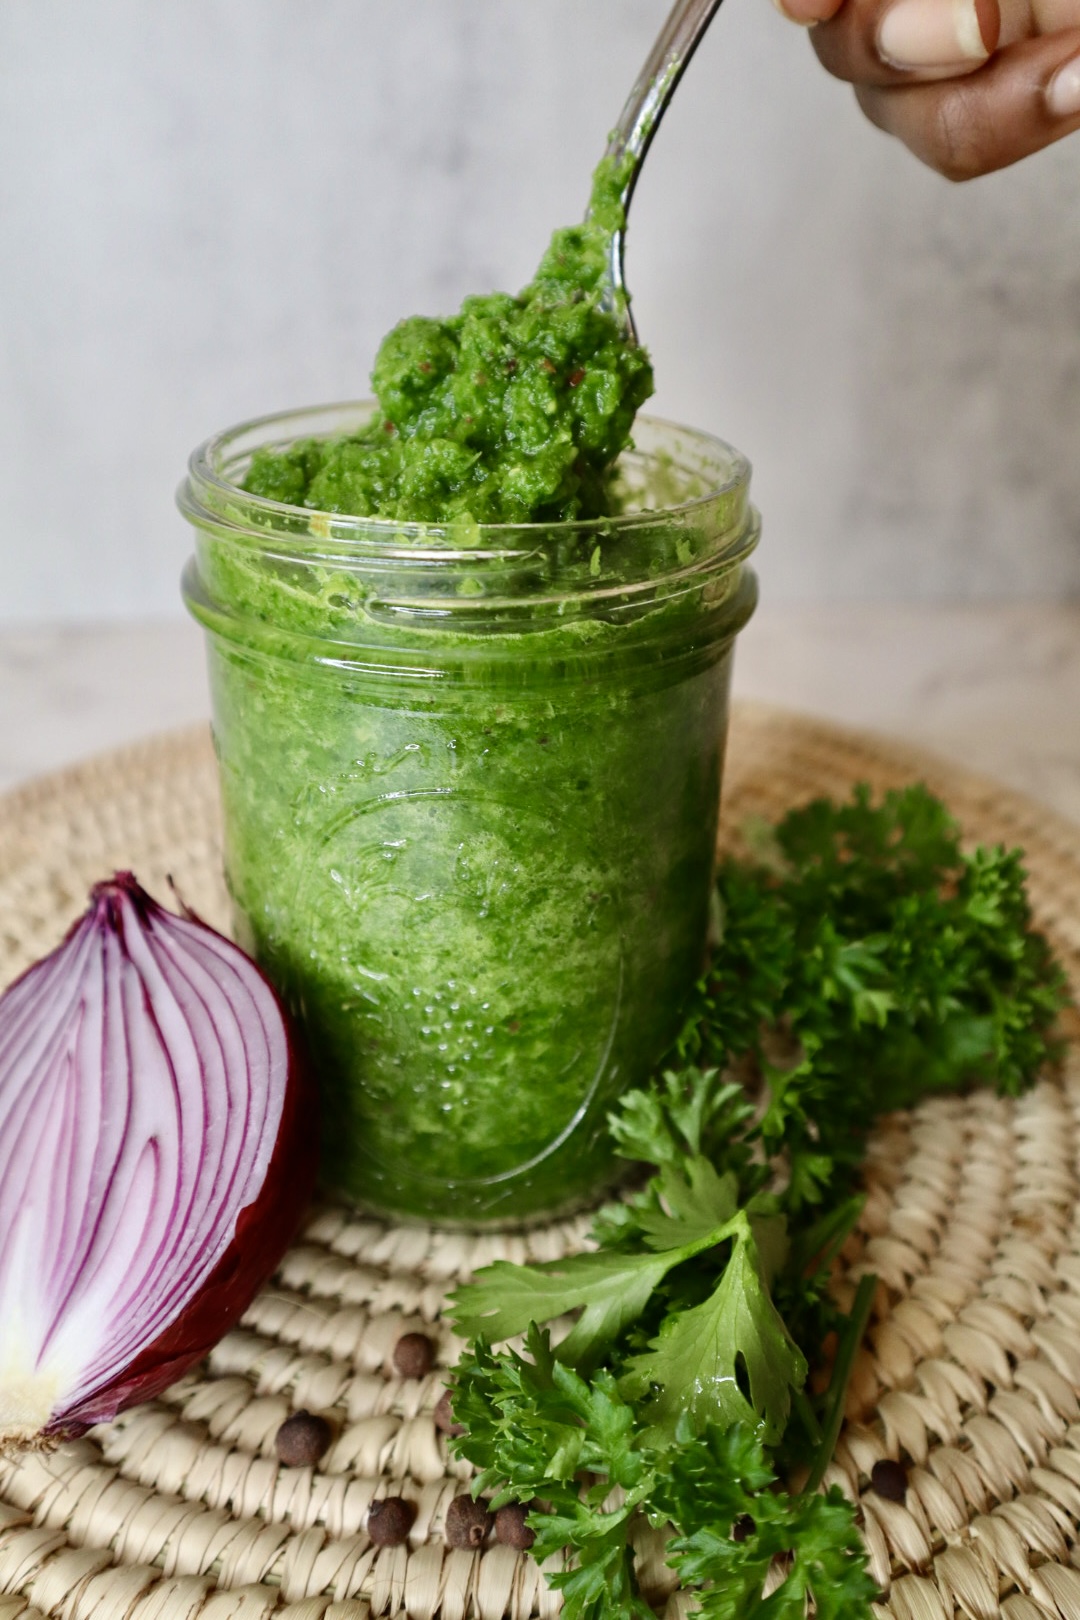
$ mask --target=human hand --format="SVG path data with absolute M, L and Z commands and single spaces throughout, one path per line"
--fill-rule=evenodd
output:
M 810 26 L 816 54 L 830 73 L 853 84 L 861 109 L 875 125 L 900 139 L 921 160 L 952 180 L 966 180 L 1008 165 L 1080 129 L 1080 0 L 775 0 L 782 11 L 793 20 Z

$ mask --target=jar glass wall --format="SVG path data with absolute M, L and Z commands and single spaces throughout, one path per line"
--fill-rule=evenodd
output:
M 242 940 L 264 965 L 304 1025 L 322 1086 L 326 1182 L 372 1208 L 399 1216 L 468 1223 L 520 1221 L 562 1211 L 599 1195 L 615 1176 L 604 1120 L 618 1095 L 646 1078 L 670 1043 L 705 951 L 733 638 L 754 607 L 756 582 L 745 562 L 758 537 L 745 460 L 716 439 L 641 418 L 623 467 L 625 515 L 586 523 L 483 528 L 468 522 L 436 529 L 308 511 L 246 494 L 239 488 L 254 448 L 354 429 L 370 408 L 359 404 L 270 418 L 222 435 L 197 451 L 179 500 L 197 535 L 184 583 L 187 604 L 207 631 L 229 880 Z

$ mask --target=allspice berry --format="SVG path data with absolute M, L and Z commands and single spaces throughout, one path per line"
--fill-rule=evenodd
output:
M 332 1438 L 332 1430 L 326 1419 L 303 1409 L 295 1413 L 281 1424 L 275 1436 L 275 1449 L 279 1461 L 290 1467 L 313 1466 L 319 1462 L 329 1448 Z
M 392 1354 L 392 1363 L 395 1370 L 401 1377 L 415 1379 L 425 1377 L 435 1363 L 435 1346 L 428 1336 L 419 1332 L 410 1332 L 398 1339 Z
M 493 1521 L 484 1500 L 475 1500 L 466 1493 L 455 1497 L 446 1509 L 445 1538 L 448 1545 L 455 1548 L 481 1548 L 488 1536 Z
M 524 1552 L 531 1548 L 536 1539 L 535 1534 L 525 1523 L 529 1508 L 516 1502 L 500 1507 L 495 1516 L 495 1535 L 498 1542 Z
M 367 1529 L 369 1537 L 376 1546 L 385 1547 L 402 1545 L 406 1540 L 416 1518 L 416 1507 L 403 1498 L 394 1496 L 378 1500 L 372 1503 L 368 1516 Z
M 452 1389 L 446 1388 L 436 1405 L 433 1412 L 433 1419 L 436 1429 L 450 1438 L 456 1438 L 466 1432 L 465 1425 L 459 1423 L 454 1420 L 452 1409 Z
M 881 1459 L 874 1464 L 870 1476 L 871 1487 L 876 1494 L 886 1500 L 901 1504 L 905 1501 L 907 1486 L 907 1471 L 900 1462 L 889 1459 Z

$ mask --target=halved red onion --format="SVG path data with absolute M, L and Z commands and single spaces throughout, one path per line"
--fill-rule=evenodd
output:
M 53 953 L 33 966 L 0 997 L 0 1445 L 71 1436 L 160 1391 L 201 1357 L 235 1323 L 283 1255 L 313 1189 L 317 1148 L 314 1101 L 286 1016 L 264 975 L 236 946 L 195 918 L 174 916 L 155 903 L 130 873 L 120 873 L 92 890 L 90 908 Z

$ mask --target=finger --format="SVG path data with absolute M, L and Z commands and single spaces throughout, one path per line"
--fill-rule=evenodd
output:
M 1080 26 L 1080 0 L 999 0 L 1002 17 L 1002 25 L 999 46 L 1012 44 L 1033 36 L 1049 34 Z
M 846 0 L 774 0 L 777 10 L 790 20 L 805 26 L 810 26 L 830 19 L 838 13 Z
M 938 84 L 915 83 L 897 87 L 859 87 L 856 93 L 863 110 L 878 127 L 899 139 L 927 164 L 952 180 L 965 180 L 1000 169 L 1080 129 L 1080 27 L 1062 34 L 1029 40 L 1002 50 L 986 67 L 972 76 Z
M 950 78 L 977 71 L 997 48 L 1033 37 L 1080 27 L 1080 0 L 847 0 L 840 11 L 815 29 L 812 38 L 819 58 L 833 75 L 856 83 L 885 85 Z
M 984 65 L 999 43 L 1002 21 L 999 0 L 890 0 L 847 0 L 835 17 L 815 27 L 811 40 L 821 62 L 833 76 L 859 84 L 884 85 L 908 83 L 913 76 L 921 80 L 950 78 L 976 71 Z

